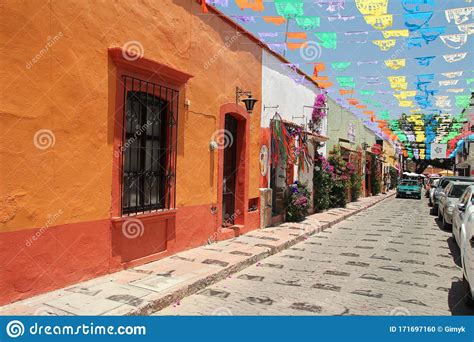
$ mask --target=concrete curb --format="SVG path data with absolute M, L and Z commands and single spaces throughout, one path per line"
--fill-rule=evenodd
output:
M 341 216 L 332 221 L 325 223 L 318 227 L 310 231 L 290 239 L 279 245 L 267 249 L 267 251 L 253 255 L 235 264 L 226 267 L 212 274 L 196 280 L 191 281 L 187 284 L 183 284 L 172 292 L 161 295 L 157 293 L 156 298 L 149 301 L 144 306 L 139 306 L 123 314 L 125 315 L 148 315 L 161 310 L 173 304 L 186 297 L 191 295 L 236 273 L 268 257 L 291 247 L 296 244 L 305 240 L 310 236 L 314 234 L 319 233 L 350 217 L 355 215 L 395 195 L 395 193 L 391 193 L 375 201 L 355 210 Z

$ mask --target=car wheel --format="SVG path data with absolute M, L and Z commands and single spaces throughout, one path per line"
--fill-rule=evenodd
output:
M 468 281 L 464 275 L 463 276 L 463 284 L 466 300 L 466 304 L 470 306 L 474 306 L 474 300 L 473 295 L 471 291 L 469 282 Z
M 443 224 L 443 228 L 447 230 L 448 229 L 450 228 L 450 224 L 446 222 L 446 220 L 444 216 L 443 216 L 442 220 Z

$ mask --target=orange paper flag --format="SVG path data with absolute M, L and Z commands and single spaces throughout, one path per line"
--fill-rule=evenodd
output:
M 302 39 L 306 40 L 307 38 L 306 32 L 287 32 L 287 37 L 291 39 Z
M 374 115 L 374 112 L 372 111 L 363 111 L 364 114 L 369 115 Z
M 306 46 L 307 42 L 300 42 L 296 43 L 292 42 L 287 42 L 287 45 L 288 49 L 293 50 L 295 50 L 303 47 Z
M 313 76 L 317 77 L 319 72 L 324 71 L 325 69 L 325 64 L 321 62 L 317 62 L 319 63 L 314 63 L 314 67 Z
M 317 82 L 327 82 L 329 79 L 329 77 L 327 76 L 313 76 L 312 79 Z
M 287 21 L 286 20 L 284 17 L 278 16 L 263 16 L 264 21 L 268 23 L 272 23 L 279 26 L 280 25 Z
M 353 94 L 354 92 L 354 90 L 352 89 L 349 90 L 345 89 L 339 89 L 339 91 L 340 95 Z
M 360 109 L 364 109 L 368 107 L 365 105 L 357 105 L 356 108 Z
M 238 7 L 242 10 L 247 8 L 252 10 L 255 11 L 263 11 L 264 9 L 264 7 L 263 0 L 235 0 L 236 3 Z
M 333 84 L 333 82 L 318 82 L 319 87 L 325 89 L 331 87 Z

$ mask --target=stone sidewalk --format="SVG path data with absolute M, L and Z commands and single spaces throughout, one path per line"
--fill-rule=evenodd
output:
M 338 208 L 309 216 L 301 223 L 284 223 L 278 226 L 253 231 L 233 239 L 227 240 L 182 252 L 167 258 L 140 266 L 97 278 L 62 289 L 54 291 L 1 307 L 0 315 L 147 315 L 179 302 L 179 300 L 223 279 L 257 262 L 307 239 L 308 236 L 319 232 L 394 195 L 395 191 L 385 194 L 361 199 L 357 202 L 348 204 L 346 208 Z

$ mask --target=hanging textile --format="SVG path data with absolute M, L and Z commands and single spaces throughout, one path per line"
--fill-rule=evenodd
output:
M 384 61 L 386 66 L 391 69 L 393 70 L 397 70 L 402 68 L 405 67 L 406 63 L 406 59 L 393 59 L 391 60 L 386 60 Z
M 286 50 L 286 44 L 284 43 L 268 43 L 267 46 L 274 52 L 278 54 L 283 54 Z
M 469 35 L 474 34 L 474 23 L 470 23 L 466 24 L 458 25 L 458 29 L 462 32 Z
M 450 86 L 457 85 L 457 84 L 459 80 L 455 79 L 457 80 L 440 80 L 439 82 L 439 86 Z
M 302 0 L 274 0 L 275 5 L 277 13 L 281 16 L 287 19 L 292 19 L 296 17 L 302 16 L 304 15 L 303 2 Z
M 406 83 L 406 76 L 388 76 L 387 78 L 391 85 L 394 84 L 402 83 Z
M 263 16 L 263 18 L 266 23 L 270 23 L 274 24 L 278 26 L 286 22 L 286 20 L 284 17 L 278 16 Z
M 433 6 L 434 4 L 434 0 L 402 0 L 402 5 L 405 11 L 409 12 L 410 13 L 414 13 L 419 12 L 420 8 L 420 5 L 426 5 Z M 409 5 L 416 5 L 412 8 L 409 8 L 408 4 Z
M 307 44 L 307 42 L 286 42 L 288 49 L 293 50 L 299 49 L 305 47 Z
M 428 56 L 424 57 L 418 57 L 414 58 L 417 62 L 418 65 L 423 66 L 429 66 L 432 61 L 437 57 L 435 56 Z
M 390 14 L 385 14 L 383 15 L 368 15 L 364 16 L 366 23 L 370 25 L 374 28 L 378 30 L 383 30 L 388 27 L 391 27 L 393 24 L 393 16 Z
M 474 7 L 467 7 L 463 8 L 457 8 L 449 9 L 445 10 L 445 16 L 447 21 L 450 22 L 453 20 L 458 25 L 463 23 L 474 17 Z
M 382 31 L 383 37 L 386 39 L 393 37 L 408 37 L 409 35 L 409 30 L 405 29 L 402 29 L 398 30 L 388 30 Z
M 402 90 L 406 90 L 408 86 L 408 83 L 404 82 L 406 83 L 398 83 L 391 85 L 391 88 L 394 90 L 398 91 Z
M 349 31 L 344 33 L 345 36 L 348 37 L 356 36 L 357 37 L 365 37 L 353 40 L 349 40 L 349 42 L 354 43 L 362 44 L 367 43 L 367 39 L 368 33 L 367 31 Z
M 375 94 L 375 90 L 361 90 L 358 92 L 362 95 L 367 96 L 373 96 Z
M 250 9 L 254 11 L 260 11 L 258 12 L 264 11 L 264 7 L 263 0 L 251 0 L 253 1 L 245 0 L 235 0 L 235 1 L 237 5 L 241 10 L 246 9 Z
M 419 31 L 426 44 L 435 40 L 442 34 L 445 32 L 446 27 L 442 26 L 443 27 L 435 27 L 421 28 Z
M 433 15 L 433 11 L 428 11 L 430 12 L 408 13 L 403 15 L 404 17 L 405 25 L 409 30 L 410 31 L 414 31 L 418 30 L 428 24 L 428 23 L 431 19 Z
M 368 115 L 374 115 L 374 111 L 367 110 L 362 112 L 365 114 Z
M 339 12 L 339 11 L 344 9 L 345 1 L 346 0 L 314 0 L 315 3 L 320 7 L 324 6 L 322 5 L 326 5 L 328 6 L 326 9 L 327 11 L 332 12 Z
M 330 64 L 334 70 L 340 71 L 344 71 L 351 66 L 351 62 L 334 62 Z
M 306 32 L 287 32 L 287 37 L 290 39 L 301 39 L 306 40 L 307 38 Z
M 296 17 L 296 22 L 299 27 L 304 30 L 312 30 L 320 26 L 320 18 L 315 16 L 299 16 L 301 17 Z
M 337 36 L 336 32 L 318 32 L 314 35 L 321 41 L 321 45 L 326 48 L 331 49 L 336 49 L 337 43 Z
M 372 40 L 372 43 L 378 46 L 381 51 L 387 51 L 394 47 L 396 44 L 396 40 L 394 39 L 388 39 L 384 40 Z
M 447 89 L 446 92 L 455 93 L 459 93 L 464 92 L 464 88 L 449 88 L 451 89 Z
M 466 84 L 468 85 L 474 82 L 474 78 L 468 78 L 470 79 L 466 79 Z
M 409 39 L 408 37 L 407 44 L 408 48 L 410 49 L 413 47 L 420 47 L 421 49 L 423 41 L 425 40 L 421 37 L 410 37 Z
M 467 41 L 467 39 L 468 35 L 464 33 L 465 34 L 459 34 L 441 35 L 440 37 L 444 44 L 449 47 L 454 49 L 458 49 L 462 47 Z M 450 43 L 455 43 L 453 44 Z
M 356 0 L 355 3 L 357 8 L 361 14 L 366 15 L 379 15 L 386 14 L 387 12 L 388 4 L 388 0 Z
M 356 105 L 355 107 L 358 109 L 365 109 L 368 107 L 365 105 Z

